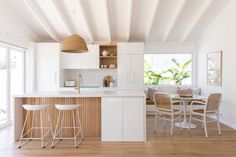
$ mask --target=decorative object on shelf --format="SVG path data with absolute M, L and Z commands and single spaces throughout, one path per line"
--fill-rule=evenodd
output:
M 111 82 L 113 81 L 113 77 L 109 75 L 108 75 L 104 77 L 103 80 L 103 87 L 109 87 Z
M 70 36 L 65 39 L 64 40 L 62 44 L 61 50 L 62 52 L 71 53 L 83 53 L 88 52 L 88 48 L 86 44 L 86 43 L 83 38 L 78 35 L 72 35 Z
M 106 50 L 103 50 L 102 52 L 102 56 L 108 56 L 109 54 L 110 53 Z
M 116 68 L 116 65 L 115 64 L 111 64 L 107 67 L 110 68 Z
M 221 86 L 222 84 L 222 52 L 220 49 L 219 51 L 215 51 L 207 54 L 207 84 L 210 85 Z

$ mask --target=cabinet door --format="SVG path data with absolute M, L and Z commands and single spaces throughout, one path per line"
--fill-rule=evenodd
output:
M 87 69 L 89 65 L 90 58 L 90 54 L 88 53 L 62 53 L 62 68 L 65 69 Z
M 119 43 L 117 44 L 118 54 L 126 55 L 129 54 L 144 54 L 144 43 L 142 42 L 130 42 L 128 43 Z
M 88 45 L 89 52 L 90 54 L 90 58 L 89 69 L 99 69 L 99 45 Z
M 99 67 L 99 46 L 97 45 L 87 45 L 88 47 L 88 52 L 84 53 L 75 53 L 77 54 L 69 53 L 62 53 L 62 68 L 65 69 L 98 69 Z
M 123 98 L 123 141 L 141 141 L 145 140 L 145 136 L 144 131 L 145 130 L 144 123 L 144 106 L 143 102 L 144 102 L 143 98 Z
M 132 55 L 131 58 L 131 71 L 132 89 L 139 90 L 143 90 L 144 86 L 144 56 L 142 55 Z
M 59 88 L 59 44 L 57 43 L 40 43 L 36 44 L 36 75 L 37 87 L 37 91 L 51 91 L 58 90 Z
M 130 55 L 119 55 L 118 58 L 118 88 L 121 89 L 130 89 L 131 87 L 131 72 L 130 74 L 131 68 L 131 60 Z
M 102 114 L 101 112 L 102 118 L 101 122 L 102 124 L 102 136 L 101 134 L 102 141 L 122 141 L 122 98 L 102 98 L 102 110 L 101 108 Z

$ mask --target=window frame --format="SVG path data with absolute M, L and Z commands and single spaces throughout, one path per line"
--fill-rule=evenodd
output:
M 159 55 L 168 54 L 166 55 L 170 54 L 174 54 L 172 55 L 177 54 L 175 55 L 182 54 L 190 54 L 191 56 L 192 61 L 191 68 L 191 84 L 186 84 L 181 86 L 191 86 L 195 85 L 195 81 L 194 79 L 195 75 L 195 71 L 196 69 L 194 68 L 195 66 L 194 67 L 195 63 L 195 56 L 193 52 L 177 52 L 179 53 L 173 52 L 174 53 L 168 52 L 170 53 L 145 53 L 144 56 L 144 61 L 145 59 L 145 55 Z M 157 84 L 160 85 L 171 85 L 173 84 Z M 147 84 L 143 84 L 146 86 L 151 86 L 153 85 Z M 178 86 L 177 84 L 172 85 L 174 86 Z

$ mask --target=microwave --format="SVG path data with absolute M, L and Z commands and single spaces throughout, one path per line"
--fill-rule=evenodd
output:
M 64 84 L 65 87 L 75 87 L 76 85 L 76 81 L 72 80 L 66 80 Z

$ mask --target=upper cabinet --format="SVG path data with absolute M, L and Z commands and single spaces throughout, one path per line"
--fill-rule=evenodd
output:
M 59 58 L 59 54 L 60 52 L 58 43 L 37 43 L 35 47 L 36 52 L 35 56 L 36 60 L 36 85 L 37 91 L 54 91 L 59 89 L 59 83 L 60 77 L 59 70 L 60 72 Z
M 139 54 L 143 55 L 144 53 L 144 43 L 140 42 L 130 42 L 126 43 L 118 43 L 117 47 L 118 51 L 119 56 L 120 55 L 124 55 L 128 54 L 130 55 L 134 54 L 135 55 Z
M 117 45 L 118 53 L 118 88 L 120 89 L 143 90 L 144 80 L 144 54 L 143 56 L 144 50 L 144 44 L 142 43 L 120 43 Z
M 84 53 L 61 53 L 62 59 L 62 69 L 99 69 L 99 45 L 95 44 L 88 44 L 88 52 Z

